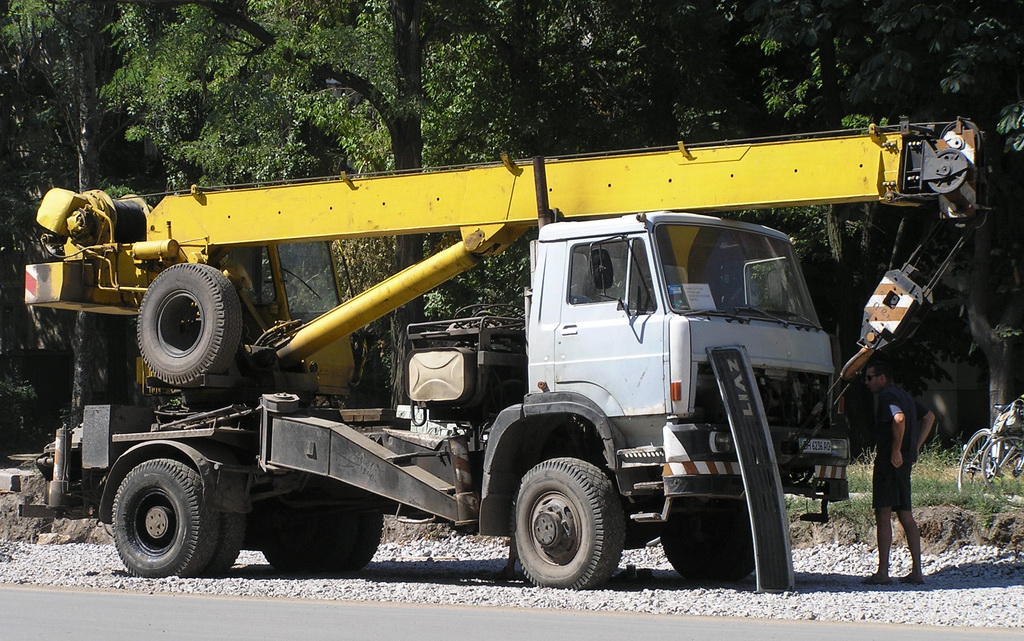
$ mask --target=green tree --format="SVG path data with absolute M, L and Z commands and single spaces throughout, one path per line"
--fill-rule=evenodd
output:
M 987 147 L 992 210 L 974 233 L 973 252 L 962 261 L 970 284 L 962 294 L 971 336 L 987 359 L 992 403 L 1003 402 L 1019 393 L 1014 362 L 1019 355 L 1022 305 L 1018 263 L 1020 228 L 1012 203 L 1020 201 L 1012 175 L 1019 175 L 1021 159 L 1012 146 L 1019 141 L 1021 30 L 1024 13 L 1017 1 L 987 2 L 960 0 L 925 4 L 903 0 L 878 0 L 862 4 L 843 0 L 805 0 L 798 2 L 756 1 L 750 4 L 746 14 L 769 62 L 764 73 L 766 105 L 797 122 L 822 118 L 834 123 L 837 113 L 848 125 L 865 121 L 892 122 L 904 114 L 913 120 L 948 119 L 957 114 L 970 115 L 988 134 Z M 834 260 L 841 274 L 857 273 L 864 267 L 898 266 L 923 234 L 927 221 L 903 216 L 897 226 L 881 208 L 833 208 L 829 216 L 829 237 Z M 851 321 L 840 334 L 844 350 L 850 350 Z M 844 285 L 837 290 L 857 291 Z
M 43 151 L 58 150 L 74 162 L 74 182 L 80 190 L 101 187 L 101 150 L 115 136 L 120 137 L 118 114 L 104 103 L 99 94 L 99 87 L 108 80 L 117 61 L 104 30 L 115 14 L 110 6 L 71 0 L 45 2 L 38 0 L 18 0 L 10 3 L 4 34 L 9 58 L 18 59 L 20 72 L 41 80 L 35 97 L 43 112 L 32 116 L 32 120 L 42 117 L 58 127 L 51 138 L 35 138 Z M 107 348 L 105 337 L 108 333 L 124 334 L 127 330 L 124 323 L 80 313 L 76 319 L 71 341 L 74 357 L 74 391 L 71 406 L 79 415 L 85 403 L 100 401 L 109 391 L 108 378 L 118 382 L 116 393 L 123 393 L 125 378 L 123 367 L 108 367 L 108 361 L 119 364 L 127 360 L 126 355 Z M 53 168 L 66 169 L 70 163 L 50 155 L 45 173 L 38 174 L 27 195 L 37 202 L 45 183 L 45 174 L 54 174 Z M 45 319 L 45 313 L 35 313 L 35 319 Z M 122 335 L 112 345 L 124 345 Z M 26 152 L 31 157 L 40 153 L 33 149 Z M 41 325 L 38 330 L 43 332 L 48 329 Z
M 611 147 L 674 142 L 681 133 L 707 136 L 741 120 L 725 109 L 737 102 L 718 80 L 730 78 L 719 35 L 733 27 L 710 0 L 668 11 L 658 2 L 490 2 L 474 0 L 440 3 L 405 0 L 329 3 L 124 0 L 126 16 L 116 34 L 128 64 L 111 87 L 140 123 L 128 133 L 137 140 L 151 139 L 167 158 L 169 187 L 181 188 L 199 180 L 221 179 L 228 182 L 292 177 L 318 171 L 417 168 L 426 157 L 430 164 L 496 159 L 500 150 L 521 154 L 571 153 Z M 396 269 L 421 259 L 425 240 L 412 236 L 396 240 Z M 421 317 L 420 301 L 394 316 L 392 333 L 397 366 L 405 324 Z M 524 272 L 525 252 L 486 268 L 482 273 Z M 480 291 L 478 277 L 468 274 L 462 281 L 466 294 Z M 348 253 L 350 266 L 362 257 Z
M 127 0 L 119 4 L 136 5 L 118 30 L 119 43 L 130 63 L 113 87 L 125 98 L 134 96 L 133 110 L 141 116 L 141 124 L 130 133 L 137 138 L 152 137 L 174 167 L 170 182 L 179 186 L 205 178 L 254 181 L 310 175 L 312 169 L 340 171 L 355 168 L 407 170 L 422 166 L 422 1 L 408 0 L 333 3 L 317 2 L 209 2 Z M 416 300 L 393 314 L 394 364 L 401 363 L 403 342 L 397 338 L 409 321 L 422 317 L 422 302 Z M 422 260 L 422 238 L 412 236 L 395 238 L 395 270 Z M 391 158 L 386 161 L 373 142 L 386 144 Z M 342 153 L 319 153 L 333 145 L 342 145 Z M 373 135 L 374 128 L 386 132 L 386 136 Z
M 736 24 L 713 2 L 668 3 L 652 1 L 569 0 L 562 2 L 460 0 L 436 5 L 445 7 L 440 25 L 449 32 L 436 38 L 429 51 L 428 85 L 430 106 L 425 121 L 429 138 L 442 144 L 431 149 L 446 155 L 439 162 L 493 160 L 499 150 L 516 156 L 557 155 L 656 145 L 670 145 L 679 140 L 714 140 L 740 133 L 753 109 L 747 100 L 736 98 L 742 66 L 734 65 L 736 53 L 724 44 L 739 37 Z M 477 155 L 468 157 L 449 155 L 455 148 Z

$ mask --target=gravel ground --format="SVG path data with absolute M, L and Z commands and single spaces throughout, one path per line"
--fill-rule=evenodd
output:
M 228 577 L 207 579 L 140 579 L 127 575 L 113 546 L 84 544 L 46 545 L 0 542 L 0 584 L 303 599 L 400 602 L 638 612 L 684 615 L 883 622 L 956 626 L 1024 627 L 1024 555 L 991 547 L 968 546 L 939 556 L 924 555 L 926 586 L 864 586 L 859 581 L 875 569 L 875 550 L 863 545 L 822 545 L 793 551 L 798 591 L 780 594 L 756 594 L 753 576 L 737 583 L 716 585 L 699 584 L 681 579 L 663 557 L 660 547 L 625 552 L 620 573 L 603 589 L 584 592 L 536 588 L 521 580 L 505 581 L 497 578 L 505 562 L 508 547 L 473 537 L 455 537 L 441 541 L 418 541 L 382 544 L 370 565 L 359 574 L 340 578 L 279 576 L 257 552 L 243 552 Z M 893 575 L 905 574 L 911 565 L 905 549 L 897 547 L 893 556 Z

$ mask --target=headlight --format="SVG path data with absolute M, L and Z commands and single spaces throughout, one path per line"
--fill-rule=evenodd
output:
M 846 439 L 841 439 L 837 438 L 832 440 L 832 444 L 833 456 L 845 459 L 849 459 L 849 441 Z
M 724 453 L 731 452 L 734 450 L 732 438 L 730 432 L 718 431 L 714 431 L 709 434 L 709 445 L 712 452 L 717 453 Z

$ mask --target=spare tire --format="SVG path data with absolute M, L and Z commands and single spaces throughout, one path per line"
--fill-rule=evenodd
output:
M 216 268 L 205 264 L 183 263 L 168 268 L 159 275 L 148 289 L 141 304 L 137 326 L 137 338 L 142 357 L 155 376 L 166 383 L 183 386 L 196 382 L 202 375 L 224 373 L 234 360 L 241 339 L 242 325 L 241 309 L 237 294 L 229 280 Z

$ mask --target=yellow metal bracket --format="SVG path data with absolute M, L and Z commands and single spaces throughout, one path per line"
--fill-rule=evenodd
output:
M 514 225 L 503 223 L 484 225 L 472 227 L 464 227 L 461 231 L 464 242 L 468 250 L 475 254 L 482 256 L 491 256 L 501 252 L 509 246 L 523 234 L 530 227 L 525 225 Z
M 203 205 L 205 205 L 207 200 L 205 194 L 199 186 L 195 184 L 190 186 L 189 194 L 198 202 Z
M 890 140 L 888 135 L 875 123 L 871 123 L 868 127 L 868 133 L 872 141 L 879 145 L 883 149 L 892 152 L 898 153 L 900 146 L 896 141 Z
M 523 169 L 514 163 L 514 162 L 510 157 L 507 152 L 501 152 L 500 155 L 501 161 L 504 167 L 511 173 L 516 176 L 519 176 L 523 173 Z

